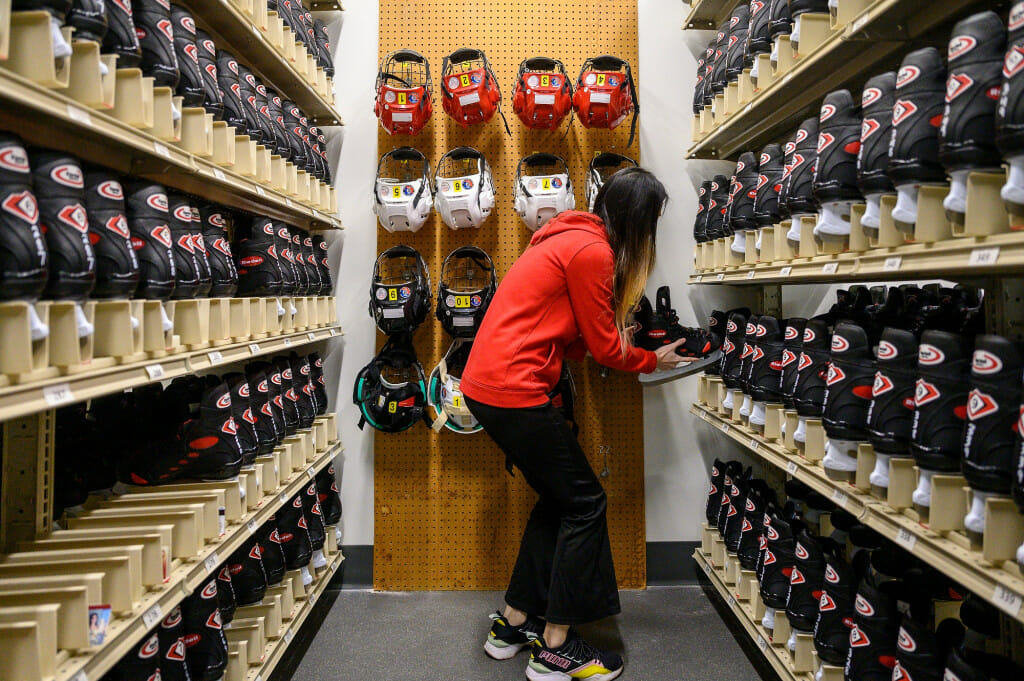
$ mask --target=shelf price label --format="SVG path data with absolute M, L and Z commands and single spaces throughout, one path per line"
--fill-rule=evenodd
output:
M 970 254 L 968 264 L 972 266 L 990 266 L 995 265 L 998 259 L 1000 249 L 997 247 L 974 248 Z
M 291 628 L 285 634 L 283 638 L 285 639 L 286 644 L 290 643 L 293 637 L 293 633 Z
M 290 499 L 290 496 L 287 491 L 282 491 L 279 495 L 279 500 L 282 505 L 287 503 Z
M 91 117 L 88 111 L 85 110 L 71 104 L 67 104 L 67 113 L 69 118 L 76 122 L 86 126 L 91 126 L 92 124 Z
M 787 463 L 786 469 L 789 474 L 795 474 L 798 470 L 798 466 L 795 462 L 791 461 Z
M 159 142 L 154 142 L 154 149 L 157 154 L 166 158 L 170 158 L 171 154 L 167 146 Z
M 736 604 L 736 599 L 734 595 L 730 594 L 729 595 L 727 599 L 727 603 L 730 609 L 734 608 Z
M 724 279 L 724 273 L 718 273 L 716 276 L 716 281 L 723 281 Z
M 759 449 L 759 443 L 757 439 L 753 438 L 752 437 L 749 443 L 749 448 L 755 451 Z
M 251 519 L 247 521 L 246 526 L 249 534 L 253 534 L 257 531 L 258 527 L 255 519 L 251 517 Z
M 250 351 L 251 355 L 257 355 L 261 353 L 261 346 L 257 343 L 249 343 L 248 347 Z
M 308 338 L 310 342 L 318 340 L 315 332 L 310 331 L 307 335 Z
M 146 365 L 145 369 L 151 381 L 152 380 L 157 380 L 163 378 L 165 375 L 165 371 L 161 364 L 158 363 L 154 364 Z
M 88 681 L 88 677 L 85 670 L 81 670 L 72 677 L 71 677 L 70 681 Z
M 746 275 L 746 279 L 751 280 L 749 279 L 754 279 L 756 275 L 756 271 L 752 269 L 748 271 Z
M 901 266 L 902 260 L 901 256 L 891 256 L 886 258 L 883 264 L 883 271 L 889 272 L 892 271 L 898 271 Z
M 829 263 L 825 263 L 822 267 L 822 274 L 835 274 L 838 269 L 838 262 L 831 262 Z
M 262 186 L 257 185 L 255 188 L 257 194 L 261 197 L 265 197 L 266 193 Z
M 159 603 L 152 605 L 144 614 L 142 618 L 146 629 L 150 629 L 160 622 L 163 616 L 162 610 Z
M 74 394 L 68 383 L 62 383 L 44 387 L 42 392 L 44 400 L 48 406 L 54 407 L 69 403 L 74 401 Z
M 791 275 L 792 271 L 792 266 L 785 266 L 780 269 L 779 275 L 785 277 Z
M 225 181 L 226 177 L 223 171 L 219 168 L 214 168 L 213 171 L 214 177 L 218 180 Z
M 701 283 L 703 276 L 701 275 L 697 275 L 695 278 L 695 283 Z
M 223 354 L 219 351 L 212 351 L 208 353 L 208 357 L 212 365 L 216 365 L 223 362 Z
M 994 592 L 993 601 L 995 605 L 1005 612 L 1013 617 L 1017 617 L 1021 610 L 1023 597 L 1001 585 L 996 585 Z
M 215 551 L 204 560 L 204 566 L 208 572 L 212 573 L 220 563 L 217 553 Z
M 835 489 L 831 496 L 831 500 L 839 506 L 844 507 L 848 502 L 849 498 L 846 493 L 839 489 Z
M 289 337 L 285 337 L 282 341 L 285 347 L 291 347 L 292 343 L 292 339 Z
M 757 645 L 762 651 L 766 651 L 768 645 L 766 640 L 760 633 L 757 637 Z
M 916 544 L 917 539 L 907 528 L 900 528 L 895 539 L 896 543 L 900 545 L 911 552 Z
M 309 594 L 309 595 L 307 600 L 310 605 L 314 604 L 316 600 L 316 592 L 312 591 Z
M 312 479 L 315 477 L 316 473 L 315 468 L 311 466 L 307 469 L 306 473 L 309 478 Z
M 729 433 L 729 425 L 728 423 L 723 421 L 720 425 L 720 429 L 725 433 Z

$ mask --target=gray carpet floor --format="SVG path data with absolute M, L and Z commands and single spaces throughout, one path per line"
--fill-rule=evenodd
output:
M 345 590 L 326 594 L 319 614 L 315 612 L 291 660 L 283 660 L 274 681 L 469 681 L 523 681 L 529 653 L 525 651 L 508 661 L 493 661 L 481 650 L 490 622 L 487 615 L 503 604 L 500 592 L 447 592 L 379 593 L 357 590 Z M 620 678 L 630 681 L 758 681 L 761 677 L 700 585 L 621 592 L 622 614 L 581 628 L 581 633 L 594 644 L 617 651 L 626 658 L 626 670 Z

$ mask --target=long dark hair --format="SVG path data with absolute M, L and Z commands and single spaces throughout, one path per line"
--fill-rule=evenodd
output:
M 627 341 L 625 332 L 631 313 L 643 294 L 648 277 L 654 266 L 657 225 L 667 194 L 664 186 L 650 171 L 638 167 L 622 169 L 610 177 L 598 192 L 593 211 L 603 220 L 615 258 L 613 285 L 613 307 L 616 326 L 622 340 L 622 348 L 625 353 Z

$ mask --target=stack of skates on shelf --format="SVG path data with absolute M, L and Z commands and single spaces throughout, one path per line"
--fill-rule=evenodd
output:
M 792 219 L 786 238 L 795 249 L 808 234 L 801 234 L 802 218 L 812 218 L 814 240 L 842 244 L 850 237 L 853 205 L 866 204 L 858 220 L 868 239 L 879 239 L 883 197 L 889 197 L 886 210 L 900 236 L 898 240 L 882 238 L 881 246 L 897 246 L 910 239 L 933 241 L 948 237 L 948 231 L 929 235 L 918 228 L 918 200 L 923 191 L 940 190 L 946 218 L 955 225 L 952 234 L 972 235 L 1009 230 L 1009 223 L 990 228 L 966 224 L 968 177 L 972 173 L 1002 173 L 1002 164 L 1009 166 L 1008 176 L 993 176 L 1014 225 L 1024 217 L 1024 65 L 1024 3 L 1016 3 L 1010 11 L 1009 26 L 991 10 L 970 16 L 953 26 L 945 60 L 937 48 L 928 47 L 906 54 L 898 71 L 879 74 L 866 81 L 859 103 L 848 89 L 834 91 L 824 98 L 818 116 L 806 119 L 785 146 L 769 144 L 757 155 L 750 150 L 741 154 L 732 177 L 719 174 L 701 184 L 694 234 L 697 243 L 733 236 L 732 251 L 745 253 L 745 234 Z M 762 249 L 758 230 L 755 249 Z
M 903 285 L 889 288 L 856 286 L 838 293 L 838 300 L 828 313 L 810 319 L 794 318 L 780 320 L 768 315 L 749 315 L 745 309 L 715 314 L 716 326 L 727 320 L 722 361 L 708 372 L 719 374 L 727 390 L 723 407 L 734 409 L 736 390 L 744 393 L 739 412 L 755 430 L 764 430 L 766 403 L 781 403 L 799 415 L 793 441 L 801 450 L 806 444 L 808 421 L 820 419 L 826 439 L 822 465 L 829 478 L 851 481 L 856 474 L 858 445 L 870 442 L 877 458 L 869 483 L 883 499 L 889 484 L 890 459 L 913 459 L 920 473 L 912 502 L 924 512 L 931 507 L 931 480 L 934 475 L 962 474 L 972 490 L 972 504 L 963 521 L 966 529 L 977 536 L 984 535 L 987 499 L 1012 496 L 1024 513 L 1024 449 L 1018 417 L 1022 401 L 1021 373 L 1024 368 L 1024 351 L 1019 344 L 999 336 L 984 334 L 983 292 L 977 288 Z M 1024 566 L 1024 546 L 1016 558 Z
M 103 679 L 107 681 L 144 681 L 156 678 L 196 681 L 216 681 L 223 677 L 228 661 L 228 642 L 223 629 L 229 629 L 236 609 L 263 603 L 269 589 L 282 583 L 288 570 L 301 570 L 304 584 L 313 582 L 308 565 L 319 568 L 327 565 L 323 552 L 326 529 L 340 522 L 342 508 L 332 465 L 318 474 L 307 487 L 289 500 L 198 587 L 113 668 Z
M 761 623 L 773 645 L 785 645 L 799 659 L 811 660 L 811 646 L 821 663 L 814 677 L 852 681 L 886 681 L 898 679 L 981 679 L 998 681 L 1022 678 L 1023 669 L 1006 657 L 988 652 L 999 647 L 1000 617 L 997 609 L 887 540 L 797 480 L 785 482 L 785 503 L 780 501 L 775 490 L 737 461 L 714 461 L 706 510 L 707 532 L 722 539 L 727 560 L 739 562 L 741 579 L 757 579 L 755 600 L 764 606 Z
M 94 329 L 80 306 L 88 298 L 106 300 L 136 298 L 165 301 L 211 297 L 293 295 L 330 295 L 332 284 L 324 237 L 265 218 L 236 217 L 222 207 L 165 189 L 162 185 L 97 166 L 85 165 L 69 154 L 40 148 L 25 148 L 16 136 L 0 132 L 0 266 L 0 301 L 62 300 L 76 303 L 79 337 L 91 335 Z M 33 318 L 32 339 L 44 339 L 50 331 L 40 319 Z M 171 331 L 168 317 L 164 331 Z
M 661 371 L 641 376 L 641 382 L 651 384 L 663 382 L 698 372 L 719 361 L 722 339 L 712 330 L 680 326 L 678 315 L 671 305 L 670 290 L 667 285 L 657 289 L 656 303 L 653 307 L 647 297 L 643 296 L 633 313 L 634 327 L 633 344 L 637 347 L 653 351 L 682 339 L 683 343 L 676 348 L 676 355 L 694 360 L 670 371 Z

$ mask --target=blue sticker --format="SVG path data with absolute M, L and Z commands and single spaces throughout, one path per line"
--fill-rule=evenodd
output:
M 419 95 L 415 93 L 409 93 L 408 95 L 408 99 L 409 103 L 414 104 L 418 103 L 419 101 Z
M 617 78 L 613 76 L 609 76 L 608 80 L 608 84 L 611 86 L 617 86 L 619 82 Z
M 400 296 L 404 299 L 410 298 L 411 293 L 411 289 L 407 286 L 403 286 L 399 291 Z
M 478 307 L 482 304 L 482 300 L 481 296 L 477 295 L 472 295 L 470 302 L 473 307 Z
M 467 189 L 472 189 L 473 185 L 473 181 L 470 179 L 466 179 L 464 180 L 463 181 L 463 188 L 469 190 Z
M 552 77 L 550 81 L 551 86 L 557 88 L 560 84 L 560 79 L 556 77 Z
M 552 178 L 552 186 L 556 188 L 561 188 L 562 184 L 562 181 L 558 178 Z
M 413 195 L 414 191 L 412 186 L 410 185 L 405 185 L 403 188 L 403 194 L 407 196 L 409 196 Z
M 481 74 L 477 73 L 473 73 L 471 76 L 471 79 L 474 84 L 478 84 L 481 82 L 482 78 Z

